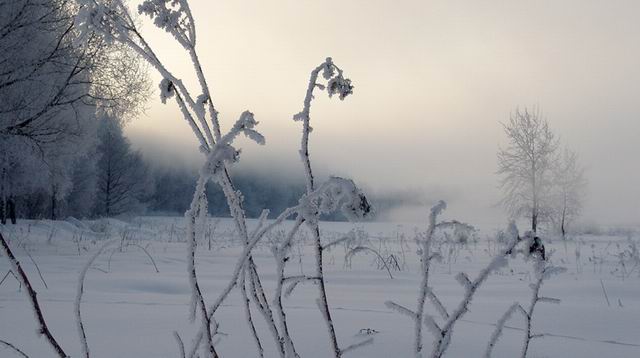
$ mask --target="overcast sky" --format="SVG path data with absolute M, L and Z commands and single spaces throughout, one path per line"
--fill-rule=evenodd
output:
M 198 48 L 225 129 L 246 109 L 253 111 L 267 140 L 267 147 L 241 142 L 243 166 L 263 166 L 280 172 L 301 171 L 298 159 L 300 124 L 290 118 L 301 109 L 310 71 L 330 55 L 355 85 L 354 95 L 342 101 L 319 95 L 313 105 L 311 150 L 314 164 L 321 172 L 348 176 L 372 191 L 421 190 L 432 201 L 441 197 L 449 201 L 450 212 L 470 221 L 502 220 L 496 172 L 496 151 L 506 140 L 500 125 L 516 107 L 539 105 L 561 141 L 580 155 L 589 180 L 585 219 L 605 223 L 639 223 L 640 215 L 640 1 L 461 1 L 301 0 L 191 1 L 198 33 Z M 171 162 L 197 161 L 197 145 L 173 101 L 163 106 L 155 94 L 146 115 L 130 124 L 128 130 L 136 145 Z M 167 34 L 156 30 L 145 20 L 143 30 L 171 71 L 193 84 L 189 62 Z M 153 73 L 154 84 L 160 79 Z

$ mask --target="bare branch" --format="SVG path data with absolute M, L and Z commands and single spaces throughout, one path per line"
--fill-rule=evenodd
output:
M 16 259 L 1 232 L 0 233 L 0 243 L 6 256 L 7 256 L 13 271 L 16 273 L 22 283 L 25 287 L 25 293 L 27 296 L 34 312 L 39 325 L 39 332 L 45 336 L 48 342 L 60 358 L 66 358 L 67 355 L 52 334 L 47 325 L 38 301 L 36 292 L 32 287 L 30 282 L 27 276 L 23 270 L 20 264 Z

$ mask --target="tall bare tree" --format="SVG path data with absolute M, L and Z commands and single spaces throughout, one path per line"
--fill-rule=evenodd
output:
M 149 186 L 149 177 L 147 168 L 140 153 L 131 149 L 130 142 L 124 137 L 121 123 L 115 118 L 107 116 L 99 120 L 98 137 L 99 142 L 97 148 L 99 159 L 96 164 L 97 186 L 95 209 L 96 215 L 111 216 L 134 210 L 139 206 L 141 201 L 148 191 Z
M 500 185 L 504 192 L 502 203 L 513 217 L 529 217 L 531 224 L 531 230 L 536 233 L 540 217 L 548 214 L 552 183 L 552 171 L 555 153 L 558 147 L 558 140 L 550 129 L 547 121 L 543 118 L 540 110 L 535 106 L 532 110 L 524 108 L 524 110 L 516 109 L 507 123 L 502 123 L 504 131 L 507 136 L 509 143 L 506 148 L 500 148 L 497 155 L 498 161 L 498 169 L 497 173 L 501 176 Z
M 584 169 L 580 164 L 578 154 L 566 148 L 558 157 L 553 168 L 553 183 L 554 187 L 553 194 L 551 218 L 554 225 L 560 232 L 563 239 L 566 237 L 567 226 L 580 214 L 582 207 L 587 184 L 587 180 L 585 176 Z

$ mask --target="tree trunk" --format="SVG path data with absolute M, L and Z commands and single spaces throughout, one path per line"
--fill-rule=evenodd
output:
M 107 169 L 107 176 L 105 188 L 105 216 L 108 217 L 110 216 L 110 200 L 111 178 L 111 174 L 110 165 Z
M 532 210 L 531 225 L 531 229 L 535 237 L 537 229 L 538 209 L 538 200 L 537 193 L 538 193 L 535 161 L 533 161 L 531 166 L 532 174 L 531 182 L 532 188 Z
M 50 219 L 52 220 L 56 220 L 56 195 L 55 190 L 52 190 L 51 199 L 51 204 Z
M 11 197 L 7 200 L 6 204 L 7 212 L 6 216 L 3 217 L 3 224 L 6 223 L 6 218 L 8 215 L 8 217 L 13 225 L 17 224 L 16 223 L 16 206 L 15 201 L 13 197 Z
M 6 212 L 6 201 L 4 197 L 3 197 L 1 198 L 0 199 L 0 223 L 5 226 L 7 217 Z
M 531 223 L 532 227 L 532 231 L 535 235 L 536 234 L 537 228 L 538 214 L 536 209 L 534 208 L 532 211 L 532 219 Z
M 565 240 L 566 238 L 565 223 L 566 211 L 566 207 L 564 207 L 563 210 L 561 221 L 561 229 L 562 239 Z
M 6 189 L 5 184 L 6 174 L 6 170 L 4 167 L 2 170 L 2 177 L 0 181 L 0 222 L 2 225 L 6 224 L 7 212 Z

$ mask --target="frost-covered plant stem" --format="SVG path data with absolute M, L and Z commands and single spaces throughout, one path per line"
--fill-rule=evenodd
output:
M 491 273 L 506 263 L 506 258 L 514 249 L 519 242 L 516 231 L 513 239 L 479 274 L 475 280 L 471 281 L 465 273 L 456 274 L 456 280 L 464 287 L 465 295 L 454 311 L 449 313 L 432 289 L 428 286 L 430 263 L 437 255 L 431 253 L 431 245 L 436 230 L 450 228 L 467 231 L 472 231 L 473 227 L 457 221 L 445 221 L 436 223 L 437 217 L 446 207 L 445 202 L 441 201 L 431 209 L 428 228 L 423 238 L 418 240 L 421 250 L 422 279 L 418 294 L 417 307 L 415 312 L 394 302 L 386 301 L 386 306 L 414 320 L 415 332 L 414 354 L 418 358 L 423 357 L 422 328 L 423 323 L 434 336 L 435 340 L 430 358 L 439 358 L 443 356 L 449 346 L 455 325 L 464 315 L 468 311 L 468 307 L 477 290 Z M 427 297 L 445 321 L 440 326 L 431 315 L 424 315 L 424 307 Z
M 525 319 L 525 334 L 521 357 L 525 358 L 527 355 L 531 340 L 534 338 L 542 337 L 542 334 L 532 334 L 532 328 L 533 314 L 538 302 L 560 303 L 560 299 L 539 296 L 540 290 L 545 280 L 552 275 L 560 273 L 564 271 L 564 268 L 552 266 L 548 265 L 546 261 L 538 258 L 534 258 L 534 267 L 536 278 L 536 282 L 530 286 L 532 290 L 531 300 L 529 306 L 526 311 L 520 307 Z
M 534 297 L 527 311 L 523 313 L 525 317 L 525 333 L 523 346 L 521 356 L 522 358 L 526 358 L 531 339 L 535 337 L 532 333 L 532 324 L 533 312 L 537 302 L 538 302 L 537 297 Z M 536 282 L 534 290 L 536 296 L 540 286 L 541 280 Z
M 81 343 L 82 355 L 84 358 L 88 358 L 90 357 L 86 334 L 81 314 L 81 303 L 84 290 L 84 284 L 86 275 L 88 270 L 100 254 L 109 246 L 115 243 L 117 239 L 111 240 L 103 244 L 91 257 L 83 267 L 79 276 L 78 286 L 74 303 L 74 311 L 79 337 Z
M 188 250 L 187 260 L 188 264 L 188 275 L 191 288 L 190 321 L 195 320 L 197 307 L 200 307 L 201 313 L 201 322 L 206 342 L 207 351 L 211 357 L 217 357 L 217 353 L 213 344 L 213 335 L 211 328 L 212 319 L 208 314 L 204 298 L 197 279 L 197 275 L 195 263 L 196 239 L 196 221 L 202 205 L 202 201 L 207 199 L 204 195 L 206 179 L 200 174 L 189 210 L 185 214 L 185 219 L 187 223 L 186 231 L 187 235 L 186 239 Z
M 446 208 L 446 202 L 440 201 L 431 208 L 428 223 L 427 229 L 423 236 L 419 236 L 416 240 L 420 248 L 421 272 L 421 282 L 419 288 L 417 300 L 417 306 L 415 312 L 402 306 L 390 301 L 385 302 L 386 306 L 410 317 L 414 323 L 414 353 L 416 357 L 422 357 L 423 353 L 423 343 L 422 331 L 423 325 L 432 320 L 425 320 L 424 309 L 427 297 L 444 318 L 448 320 L 449 316 L 444 306 L 429 286 L 429 279 L 431 262 L 439 255 L 432 253 L 432 244 L 436 230 L 441 229 L 452 228 L 467 231 L 473 231 L 472 226 L 455 221 L 445 221 L 437 223 L 437 218 Z M 427 325 L 428 329 L 434 327 Z
M 498 321 L 495 329 L 490 338 L 484 357 L 490 358 L 491 354 L 501 335 L 506 323 L 515 312 L 519 312 L 524 317 L 525 323 L 525 332 L 522 350 L 521 351 L 521 358 L 526 358 L 530 344 L 532 339 L 542 337 L 544 334 L 536 334 L 532 333 L 532 326 L 534 311 L 538 302 L 545 302 L 559 304 L 560 299 L 540 296 L 540 290 L 545 280 L 549 278 L 550 276 L 564 272 L 566 269 L 561 267 L 551 266 L 544 260 L 534 256 L 534 269 L 536 281 L 529 285 L 532 291 L 531 298 L 529 305 L 526 309 L 520 304 L 516 302 L 508 309 Z
M 253 300 L 261 313 L 274 340 L 278 353 L 281 358 L 285 357 L 285 349 L 283 340 L 280 335 L 274 318 L 273 313 L 270 307 L 258 276 L 256 266 L 250 261 L 248 265 L 250 270 L 249 274 L 250 278 L 249 282 Z
M 239 276 L 243 268 L 248 261 L 251 251 L 264 235 L 275 227 L 281 224 L 285 220 L 300 210 L 300 206 L 296 206 L 287 209 L 280 214 L 273 222 L 263 227 L 255 233 L 249 242 L 249 244 L 245 246 L 237 261 L 228 283 L 216 299 L 213 304 L 210 305 L 206 316 L 211 319 L 213 315 L 221 305 L 238 282 Z M 203 332 L 201 331 L 195 339 L 196 344 L 198 344 L 202 338 Z
M 509 308 L 499 319 L 496 324 L 496 328 L 490 337 L 484 356 L 484 358 L 490 358 L 491 354 L 497 343 L 502 333 L 507 322 L 515 311 L 522 310 L 522 308 L 519 303 L 515 302 Z
M 44 335 L 48 342 L 60 358 L 66 358 L 67 355 L 58 342 L 53 336 L 47 325 L 38 301 L 36 292 L 32 287 L 30 282 L 26 274 L 23 270 L 19 262 L 15 257 L 7 242 L 0 231 L 0 243 L 5 254 L 9 261 L 12 271 L 16 273 L 21 283 L 25 288 L 25 293 L 27 296 L 39 325 L 38 332 Z
M 319 296 L 318 305 L 322 313 L 326 323 L 331 345 L 331 347 L 335 357 L 338 358 L 341 356 L 341 352 L 338 343 L 331 315 L 327 298 L 326 291 L 323 269 L 323 248 L 320 239 L 319 229 L 317 224 L 311 224 L 310 227 L 315 243 L 315 253 L 316 265 L 315 278 L 316 276 L 319 290 Z
M 174 340 L 175 339 L 178 346 L 179 354 L 179 358 L 186 358 L 185 346 L 178 332 L 176 331 L 173 332 L 174 336 Z
M 260 356 L 263 356 L 263 347 L 254 325 L 251 310 L 249 306 L 250 300 L 246 289 L 247 285 L 246 279 L 248 276 L 251 297 L 252 297 L 257 308 L 264 318 L 272 333 L 278 349 L 282 352 L 281 342 L 273 319 L 273 315 L 267 301 L 263 291 L 261 282 L 256 265 L 251 254 L 251 250 L 249 250 L 247 259 L 242 276 L 241 291 L 243 301 L 245 305 L 245 311 L 246 317 Z M 249 246 L 251 238 L 248 232 L 245 213 L 242 207 L 242 200 L 239 193 L 235 189 L 227 170 L 225 168 L 224 173 L 218 181 L 223 188 L 233 218 L 238 232 L 243 239 L 245 248 Z M 263 225 L 269 211 L 264 211 L 259 221 L 259 227 Z
M 213 102 L 211 99 L 210 91 L 205 77 L 198 57 L 195 48 L 195 38 L 194 43 L 189 49 L 189 53 L 202 90 L 203 101 L 207 102 L 211 119 L 212 128 L 217 141 L 221 137 L 221 133 L 218 118 L 218 113 L 214 106 Z
M 307 191 L 297 207 L 285 210 L 272 225 L 264 225 L 252 235 L 248 233 L 242 195 L 235 189 L 227 168 L 238 160 L 239 152 L 231 144 L 241 132 L 260 144 L 264 144 L 264 138 L 252 128 L 257 124 L 250 112 L 244 112 L 234 126 L 223 135 L 196 49 L 196 33 L 193 15 L 186 0 L 165 1 L 157 0 L 145 0 L 138 8 L 139 13 L 149 16 L 158 27 L 168 32 L 189 53 L 200 88 L 200 95 L 194 98 L 181 80 L 173 75 L 161 62 L 151 47 L 139 32 L 127 7 L 122 0 L 76 0 L 81 4 L 75 24 L 84 38 L 95 31 L 104 36 L 107 41 L 118 41 L 129 46 L 153 66 L 164 77 L 160 84 L 160 96 L 163 103 L 169 98 L 174 97 L 179 108 L 200 143 L 200 148 L 207 160 L 201 171 L 190 210 L 185 214 L 189 249 L 189 277 L 193 293 L 191 315 L 195 316 L 196 305 L 201 307 L 203 326 L 196 338 L 196 349 L 203 338 L 207 341 L 208 351 L 207 358 L 216 356 L 210 327 L 215 313 L 234 287 L 242 280 L 241 291 L 246 302 L 250 294 L 272 330 L 279 346 L 283 344 L 277 331 L 271 310 L 261 286 L 258 271 L 250 252 L 264 234 L 290 216 L 297 214 L 307 221 L 317 243 L 317 257 L 318 277 L 322 277 L 322 247 L 317 222 L 320 211 L 319 205 L 322 200 L 327 200 L 326 207 L 351 210 L 351 214 L 367 213 L 370 208 L 368 202 L 351 181 L 340 178 L 332 178 L 325 189 L 333 192 L 324 192 L 315 190 L 308 151 L 309 121 L 309 110 L 314 87 L 326 88 L 315 82 L 321 69 L 327 82 L 329 96 L 338 93 L 341 99 L 351 93 L 352 87 L 349 80 L 342 77 L 342 71 L 333 64 L 329 58 L 312 73 L 312 80 L 308 89 L 303 112 L 293 118 L 304 119 L 302 155 L 307 176 Z M 206 209 L 204 187 L 209 180 L 219 184 L 224 194 L 238 234 L 245 247 L 237 262 L 229 282 L 211 306 L 207 309 L 197 281 L 195 258 L 197 211 Z M 340 355 L 329 311 L 323 279 L 320 279 L 320 298 L 336 358 Z M 290 339 L 284 337 L 286 349 L 295 355 Z M 246 305 L 247 319 L 252 326 L 251 310 Z M 246 291 L 247 277 L 251 293 Z M 338 203 L 346 197 L 348 203 Z M 262 351 L 260 342 L 257 347 Z
M 393 274 L 392 276 L 391 270 L 387 262 L 379 252 L 375 249 L 365 246 L 357 246 L 346 253 L 345 258 L 345 262 L 351 262 L 352 258 L 358 253 L 363 252 L 370 252 L 374 254 L 382 265 L 386 270 L 388 274 L 390 279 L 393 279 Z
M 175 77 L 161 62 L 151 47 L 137 29 L 125 5 L 119 0 L 107 5 L 90 0 L 83 3 L 85 16 L 78 21 L 82 25 L 100 32 L 108 38 L 125 43 L 157 69 L 164 79 L 161 85 L 161 100 L 174 96 L 181 111 L 200 143 L 201 150 L 208 155 L 216 154 L 214 148 L 222 139 L 221 133 L 217 117 L 201 67 L 195 51 L 195 27 L 190 9 L 186 1 L 179 1 L 180 9 L 185 12 L 189 21 L 179 26 L 168 29 L 177 41 L 189 52 L 204 95 L 198 105 L 181 80 Z M 195 310 L 198 303 L 201 311 L 203 333 L 198 341 L 204 336 L 207 343 L 208 357 L 217 357 L 213 344 L 213 334 L 211 330 L 212 317 L 215 310 L 207 312 L 203 296 L 198 284 L 195 268 L 195 235 L 196 213 L 200 202 L 204 197 L 204 186 L 211 177 L 211 173 L 202 168 L 190 210 L 185 215 L 187 226 L 187 233 L 189 272 L 189 278 L 192 290 L 192 301 L 191 316 L 195 319 Z M 238 194 L 233 186 L 225 165 L 222 161 L 223 173 L 217 175 L 226 197 L 239 232 L 246 240 L 246 226 Z M 209 104 L 211 119 L 211 126 L 216 136 L 214 140 L 202 106 L 206 100 Z M 142 5 L 141 10 L 153 8 L 154 4 L 147 1 Z M 149 14 L 152 18 L 164 10 L 154 8 Z M 233 279 L 234 285 L 238 277 L 236 273 Z
M 283 287 L 286 279 L 284 275 L 284 271 L 286 263 L 287 255 L 290 250 L 293 238 L 303 223 L 302 216 L 299 215 L 293 227 L 289 232 L 282 243 L 274 248 L 274 256 L 276 263 L 277 282 L 273 300 L 273 305 L 277 315 L 285 352 L 287 358 L 292 357 L 297 357 L 293 341 L 290 335 L 285 312 L 282 303 Z
M 421 246 L 421 282 L 418 295 L 416 314 L 414 325 L 414 332 L 415 336 L 414 347 L 414 352 L 417 358 L 422 356 L 422 329 L 423 323 L 424 307 L 428 292 L 430 291 L 429 285 L 429 277 L 431 262 L 434 257 L 431 253 L 431 245 L 433 240 L 433 236 L 436 229 L 436 221 L 438 216 L 446 207 L 445 201 L 441 201 L 431 208 L 429 219 L 429 223 L 425 237 L 417 241 Z
M 10 343 L 3 340 L 0 340 L 0 346 L 4 346 L 9 349 L 15 352 L 15 353 L 21 357 L 25 358 L 29 358 L 29 356 L 27 355 L 21 350 L 14 345 Z
M 246 278 L 248 275 L 247 270 L 249 265 L 245 265 L 245 266 L 241 275 L 241 279 L 239 284 L 240 288 L 246 317 L 249 327 L 252 336 L 256 345 L 258 352 L 259 357 L 264 357 L 264 350 L 260 339 L 254 324 L 250 306 L 250 300 L 247 294 L 246 286 L 247 286 Z
M 450 314 L 441 328 L 438 326 L 433 318 L 429 316 L 425 317 L 425 322 L 431 330 L 436 338 L 436 342 L 431 355 L 432 358 L 439 358 L 443 356 L 450 344 L 455 324 L 468 312 L 468 308 L 475 294 L 480 286 L 484 283 L 491 273 L 506 264 L 507 258 L 514 250 L 520 241 L 518 237 L 514 237 L 510 243 L 495 257 L 491 261 L 478 275 L 473 281 L 470 281 L 466 274 L 462 273 L 458 274 L 456 278 L 465 290 L 465 295 L 454 311 Z
M 306 224 L 311 232 L 315 247 L 315 258 L 316 264 L 315 271 L 319 292 L 318 305 L 325 320 L 333 355 L 337 358 L 341 357 L 341 352 L 338 343 L 328 303 L 323 268 L 323 246 L 321 242 L 320 233 L 318 224 L 319 216 L 319 212 L 312 213 L 313 217 L 305 218 Z M 314 89 L 320 85 L 317 82 L 320 71 L 333 71 L 337 69 L 329 57 L 326 61 L 314 69 L 311 74 L 307 91 L 305 96 L 303 110 L 294 119 L 302 120 L 302 133 L 300 155 L 303 165 L 306 178 L 306 191 L 308 196 L 313 192 L 315 184 L 313 172 L 311 165 L 309 153 L 309 136 L 311 131 L 310 120 L 310 111 L 313 94 Z

